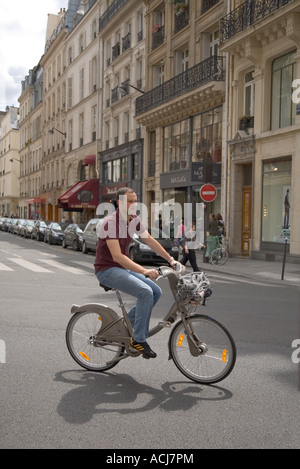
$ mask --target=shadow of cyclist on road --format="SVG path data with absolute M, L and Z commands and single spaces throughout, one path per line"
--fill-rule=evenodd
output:
M 139 383 L 127 374 L 121 374 L 117 375 L 106 373 L 100 375 L 90 372 L 69 370 L 57 373 L 54 380 L 74 386 L 62 398 L 58 406 L 58 412 L 67 422 L 75 424 L 82 424 L 91 420 L 94 414 L 109 413 L 129 414 L 150 411 L 158 407 L 166 411 L 185 411 L 205 400 L 212 401 L 226 400 L 232 397 L 231 392 L 219 386 L 203 386 L 183 381 L 177 382 L 165 382 L 160 389 Z

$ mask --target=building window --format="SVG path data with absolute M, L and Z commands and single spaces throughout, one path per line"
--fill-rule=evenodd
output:
M 121 180 L 123 181 L 127 181 L 128 179 L 128 157 L 124 157 L 126 158 L 122 158 L 121 163 Z
M 97 106 L 93 106 L 92 109 L 92 129 L 91 127 L 92 133 L 92 141 L 96 141 L 97 127 Z
M 296 112 L 296 105 L 292 100 L 292 83 L 295 78 L 296 66 L 295 51 L 289 53 L 274 60 L 272 66 L 272 83 L 271 106 L 271 130 L 276 130 L 287 126 L 294 125 Z
M 84 115 L 82 112 L 79 117 L 79 145 L 80 147 L 83 146 L 84 142 Z
M 112 161 L 105 163 L 103 167 L 103 182 L 104 184 L 111 183 L 112 181 Z
M 219 54 L 219 30 L 216 30 L 210 34 L 210 56 L 218 56 Z
M 84 69 L 83 67 L 80 71 L 80 100 L 82 101 L 84 98 L 84 85 L 85 87 L 84 80 L 85 82 L 84 77 Z
M 176 74 L 179 74 L 184 72 L 188 70 L 189 68 L 189 48 L 185 48 L 185 49 L 177 51 L 176 54 Z
M 132 180 L 135 180 L 139 179 L 139 156 L 137 154 L 133 154 L 135 155 L 132 155 Z
M 247 116 L 254 116 L 254 111 L 255 89 L 255 84 L 253 75 L 254 71 L 254 70 L 251 71 L 245 74 L 245 81 L 244 102 L 244 115 Z
M 119 159 L 113 161 L 113 170 L 112 181 L 115 182 L 120 182 L 121 180 L 121 164 L 120 166 L 121 160 Z
M 72 78 L 68 78 L 68 109 L 71 109 L 73 105 L 73 80 Z
M 262 218 L 262 242 L 284 243 L 286 238 L 290 241 L 290 227 L 291 191 L 291 178 L 292 162 L 290 157 L 283 159 L 275 159 L 264 162 L 263 171 L 263 195 Z
M 189 120 L 187 119 L 178 123 L 168 126 L 164 130 L 164 168 L 165 172 L 177 170 L 184 169 L 188 167 L 189 144 L 190 133 L 189 124 Z
M 217 163 L 221 162 L 222 156 L 221 146 L 222 138 L 222 107 L 217 107 L 195 117 L 193 123 L 193 141 L 192 158 L 193 162 L 198 162 L 206 158 L 212 158 L 212 163 Z
M 155 65 L 153 68 L 153 87 L 156 87 L 164 83 L 164 64 L 159 64 L 161 65 Z

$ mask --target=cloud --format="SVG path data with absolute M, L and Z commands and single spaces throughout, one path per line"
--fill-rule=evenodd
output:
M 21 82 L 32 68 L 37 65 L 44 51 L 48 14 L 51 13 L 57 14 L 60 8 L 67 8 L 68 4 L 68 0 L 49 0 L 45 1 L 37 0 L 12 0 L 5 2 L 1 2 L 0 29 L 0 110 L 4 110 L 7 105 L 18 105 L 18 98 L 21 93 Z

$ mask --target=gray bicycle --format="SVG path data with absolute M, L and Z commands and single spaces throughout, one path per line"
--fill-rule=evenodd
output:
M 169 339 L 169 356 L 174 362 L 178 369 L 189 379 L 202 384 L 213 384 L 225 379 L 233 370 L 236 360 L 236 347 L 233 339 L 224 326 L 211 317 L 197 313 L 198 306 L 204 306 L 212 293 L 210 282 L 202 271 L 186 275 L 164 266 L 159 268 L 160 278 L 168 279 L 170 288 L 174 298 L 174 302 L 164 319 L 155 326 L 149 333 L 149 338 L 165 328 L 172 328 Z M 142 356 L 130 347 L 130 341 L 133 331 L 120 292 L 115 290 L 122 313 L 120 317 L 113 309 L 101 304 L 89 304 L 81 306 L 73 305 L 71 309 L 72 316 L 67 326 L 66 333 L 66 341 L 69 352 L 75 361 L 82 367 L 90 371 L 99 372 L 104 372 L 116 366 L 120 361 L 130 357 L 135 358 Z M 112 290 L 102 285 L 106 291 Z
M 229 256 L 226 243 L 224 236 L 223 235 L 220 241 L 219 237 L 215 237 L 217 247 L 213 250 L 211 254 L 209 259 L 211 264 L 218 266 L 220 266 L 224 265 L 227 261 Z

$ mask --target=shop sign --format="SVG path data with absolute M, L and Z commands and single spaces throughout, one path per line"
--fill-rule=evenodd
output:
M 199 163 L 192 163 L 191 175 L 191 179 L 193 183 L 199 183 L 210 182 L 216 184 L 220 184 L 221 182 L 221 164 L 219 163 L 214 163 L 212 166 L 212 175 L 211 180 L 207 181 L 204 180 L 204 169 L 203 162 Z
M 108 186 L 102 186 L 102 196 L 106 196 L 108 197 L 116 195 L 119 189 L 125 186 L 127 186 L 127 184 L 123 183 L 119 184 L 116 184 Z
M 161 175 L 161 188 L 163 189 L 175 187 L 185 187 L 190 185 L 191 181 L 191 173 L 188 169 L 183 171 L 173 172 L 169 173 L 165 173 Z

